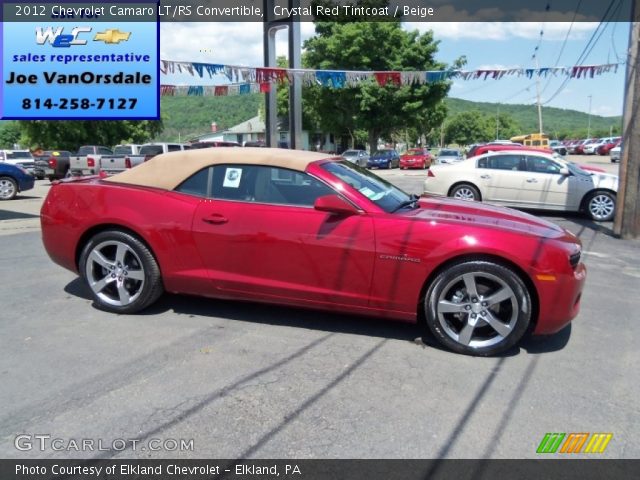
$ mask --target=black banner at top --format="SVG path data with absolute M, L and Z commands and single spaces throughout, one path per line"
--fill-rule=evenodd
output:
M 4 22 L 25 22 L 42 21 L 75 22 L 79 20 L 132 22 L 155 21 L 156 17 L 162 22 L 257 22 L 289 19 L 304 22 L 320 19 L 327 21 L 384 21 L 429 22 L 624 22 L 632 20 L 632 0 L 388 0 L 160 0 L 154 9 L 131 1 L 130 6 L 114 5 L 108 1 L 66 0 L 55 1 L 51 0 L 31 1 L 4 0 L 3 5 Z
M 0 460 L 0 479 L 5 480 L 95 480 L 258 480 L 453 480 L 538 480 L 542 479 L 589 480 L 636 478 L 640 465 L 640 460 L 575 460 L 571 459 L 507 460 L 265 460 L 162 460 Z

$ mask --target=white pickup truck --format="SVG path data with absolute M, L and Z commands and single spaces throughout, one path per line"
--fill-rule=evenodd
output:
M 77 154 L 70 157 L 70 164 L 69 171 L 71 175 L 91 175 L 99 173 L 101 159 L 104 157 L 108 157 L 113 156 L 113 152 L 109 147 L 89 145 L 91 146 L 81 146 L 78 150 Z
M 105 173 L 112 175 L 134 167 L 144 162 L 149 160 L 155 156 L 164 153 L 176 151 L 180 151 L 190 149 L 190 145 L 179 143 L 150 143 L 140 146 L 137 154 L 117 155 L 104 157 L 100 163 L 100 170 Z
M 104 156 L 100 158 L 99 171 L 108 174 L 113 174 L 117 173 L 123 169 L 122 167 L 125 163 L 125 157 L 135 155 L 139 155 L 142 145 L 136 144 L 122 144 L 114 147 L 112 156 Z

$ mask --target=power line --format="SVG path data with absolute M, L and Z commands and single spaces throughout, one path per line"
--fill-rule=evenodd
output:
M 618 6 L 616 9 L 620 7 L 621 0 L 611 0 L 603 15 L 601 20 L 586 45 L 575 64 L 576 66 L 581 65 L 591 52 L 600 39 L 606 28 L 608 22 L 607 18 L 614 4 L 618 1 Z M 549 99 L 544 104 L 546 105 L 556 98 L 559 93 L 562 92 L 571 79 L 571 75 L 567 77 Z
M 582 0 L 578 0 L 571 23 L 568 30 L 562 45 L 555 63 L 554 68 L 558 66 L 559 63 L 570 35 L 575 21 L 581 5 Z M 545 92 L 549 85 L 552 79 L 550 76 L 542 90 L 541 94 Z

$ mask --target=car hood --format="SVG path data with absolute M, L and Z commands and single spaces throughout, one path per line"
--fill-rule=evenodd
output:
M 592 172 L 591 177 L 595 187 L 602 188 L 607 188 L 617 192 L 618 188 L 619 178 L 618 176 L 612 174 Z
M 445 197 L 426 195 L 419 199 L 420 208 L 407 213 L 411 216 L 426 221 L 442 222 L 472 225 L 476 227 L 483 227 L 515 231 L 526 234 L 548 238 L 558 238 L 566 235 L 566 231 L 558 225 L 523 212 L 509 208 L 490 205 L 484 203 L 452 199 Z

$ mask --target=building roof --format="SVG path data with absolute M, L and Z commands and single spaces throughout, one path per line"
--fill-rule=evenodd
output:
M 131 169 L 103 180 L 110 182 L 152 187 L 169 190 L 173 190 L 191 175 L 208 166 L 220 164 L 247 164 L 275 166 L 304 172 L 309 163 L 332 157 L 326 154 L 304 151 L 273 148 L 227 147 L 216 147 L 203 149 L 179 151 L 159 155 L 150 160 Z
M 235 134 L 256 133 L 264 133 L 266 130 L 265 123 L 258 115 L 248 120 L 232 127 L 226 130 L 225 133 Z

